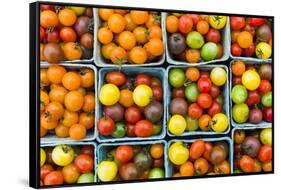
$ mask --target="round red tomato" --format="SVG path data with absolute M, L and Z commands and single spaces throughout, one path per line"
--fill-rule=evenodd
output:
M 172 93 L 172 97 L 175 98 L 184 98 L 185 96 L 185 94 L 184 87 L 180 87 L 178 88 L 173 88 Z
M 125 112 L 125 120 L 130 123 L 133 124 L 134 124 L 141 120 L 142 116 L 141 111 L 138 107 L 134 106 L 130 106 L 132 107 L 127 108 Z
M 197 102 L 201 108 L 205 109 L 210 107 L 211 106 L 213 101 L 212 102 L 212 98 L 210 94 L 204 93 L 200 93 L 202 94 L 199 94 L 197 101 Z
M 248 48 L 244 48 L 242 51 L 242 54 L 247 57 L 252 57 L 255 53 L 255 48 L 256 50 L 255 44 L 250 45 Z
M 230 18 L 230 25 L 232 30 L 239 30 L 243 28 L 244 26 L 245 28 L 245 18 L 243 17 L 237 17 L 233 16 L 231 17 Z
M 116 150 L 116 157 L 120 162 L 125 163 L 129 162 L 133 157 L 134 156 L 134 152 L 132 146 L 126 145 L 120 145 L 122 146 L 118 146 Z
M 148 137 L 152 135 L 153 133 L 153 126 L 152 122 L 151 122 L 147 120 L 140 120 L 142 121 L 138 121 L 135 126 L 135 132 L 136 136 L 141 137 Z
M 264 108 L 263 111 L 263 119 L 264 119 L 269 122 L 272 122 L 272 108 L 270 107 L 266 108 Z
M 60 39 L 59 38 L 59 33 L 57 29 L 49 28 L 46 30 L 46 37 L 45 37 L 47 42 L 50 43 L 59 43 Z
M 248 21 L 250 26 L 255 27 L 256 27 L 260 26 L 266 22 L 266 19 L 264 18 L 249 18 Z
M 90 145 L 84 145 L 81 149 L 81 154 L 85 154 L 90 156 L 93 157 L 94 157 L 94 147 Z
M 112 133 L 115 129 L 115 124 L 113 120 L 109 117 L 102 117 L 104 118 L 100 118 L 98 122 L 98 130 L 100 134 L 105 136 L 109 135 L 113 134 Z
M 216 98 L 220 95 L 220 88 L 218 86 L 214 85 L 212 85 L 211 88 L 210 93 L 211 97 L 215 99 Z
M 163 90 L 161 86 L 155 86 L 152 88 L 153 96 L 157 101 L 162 101 L 163 97 Z
M 86 154 L 81 154 L 79 155 L 75 158 L 75 159 L 74 163 L 81 173 L 87 173 L 93 171 L 94 165 L 93 157 L 90 156 Z
M 59 185 L 63 184 L 63 175 L 61 171 L 53 171 L 49 173 L 45 176 L 44 181 L 44 185 Z
M 241 159 L 239 161 L 239 165 L 242 171 L 247 173 L 249 172 L 253 172 L 254 170 L 254 159 L 247 155 L 243 155 Z
M 265 145 L 261 147 L 258 154 L 258 157 L 261 162 L 266 162 L 271 160 L 272 158 L 272 147 L 269 145 Z
M 221 39 L 221 35 L 219 31 L 215 29 L 211 28 L 206 35 L 206 40 L 209 42 L 219 43 Z
M 203 112 L 201 107 L 196 103 L 192 103 L 188 108 L 188 115 L 193 118 L 196 119 L 200 118 L 201 114 L 202 116 L 202 112 Z
M 272 90 L 272 86 L 270 82 L 267 80 L 261 80 L 260 85 L 258 89 L 260 93 L 266 93 Z
M 179 22 L 179 31 L 184 34 L 186 34 L 191 31 L 192 31 L 193 26 L 193 22 L 191 17 L 188 15 L 184 15 L 180 17 Z
M 242 48 L 236 43 L 235 43 L 231 45 L 231 54 L 234 56 L 241 56 L 242 54 Z
M 202 77 L 202 75 L 198 81 L 197 86 L 200 92 L 204 93 L 208 93 L 210 90 L 212 85 L 211 81 L 209 77 Z
M 200 139 L 195 141 L 191 144 L 190 150 L 190 154 L 191 158 L 195 160 L 199 158 L 204 154 L 205 150 L 205 144 L 203 140 Z
M 40 179 L 43 180 L 47 174 L 48 174 L 53 171 L 54 171 L 54 167 L 53 169 L 52 165 L 48 164 L 43 165 L 40 169 Z
M 213 101 L 212 105 L 208 108 L 207 113 L 208 111 L 208 115 L 212 116 L 211 117 L 218 113 L 222 112 L 222 108 L 221 104 L 216 101 Z
M 145 84 L 149 86 L 151 86 L 152 80 L 151 82 L 151 77 L 146 74 L 138 74 L 135 79 L 135 86 L 137 86 L 141 84 Z
M 129 123 L 125 125 L 126 133 L 127 136 L 130 137 L 135 137 L 136 136 L 134 131 L 135 129 L 135 125 L 133 124 L 129 124 Z
M 197 25 L 198 21 L 199 23 L 200 17 L 198 14 L 187 14 L 192 20 L 193 24 L 196 25 Z

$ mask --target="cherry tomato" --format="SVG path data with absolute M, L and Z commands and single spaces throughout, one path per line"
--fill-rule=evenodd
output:
M 184 87 L 181 87 L 177 88 L 173 88 L 172 93 L 172 97 L 174 98 L 178 98 L 176 97 L 180 98 L 184 98 L 185 96 L 185 92 Z
M 147 137 L 152 135 L 153 133 L 153 125 L 150 121 L 146 120 L 140 120 L 142 121 L 138 121 L 135 126 L 135 132 L 136 136 L 141 137 Z
M 130 106 L 132 107 L 127 108 L 125 112 L 125 120 L 129 123 L 134 124 L 141 120 L 142 116 L 141 112 L 139 108 L 135 106 Z
M 210 91 L 210 93 L 211 97 L 215 99 L 216 98 L 220 95 L 220 88 L 218 86 L 214 85 L 212 85 Z
M 257 27 L 260 26 L 266 22 L 266 19 L 264 18 L 249 18 L 248 21 L 249 25 L 253 27 Z
M 204 93 L 208 93 L 211 89 L 212 83 L 210 79 L 211 78 L 205 77 L 203 77 L 201 76 L 197 83 L 197 86 L 200 92 Z
M 94 167 L 94 162 L 92 157 L 86 154 L 81 154 L 76 157 L 74 162 L 77 167 L 81 173 L 87 173 L 92 171 Z
M 211 95 L 206 93 L 203 93 L 199 94 L 197 101 L 197 102 L 201 108 L 205 109 L 210 107 L 212 104 L 212 100 L 213 102 Z
M 126 145 L 120 145 L 122 146 L 118 146 L 116 150 L 116 158 L 122 163 L 126 163 L 130 161 L 133 157 L 134 156 L 134 152 L 132 146 Z
M 213 116 L 218 113 L 222 112 L 222 108 L 221 104 L 216 101 L 213 101 L 212 105 L 208 108 L 207 113 L 208 111 L 208 115 Z
M 205 144 L 203 140 L 199 139 L 195 141 L 191 144 L 190 151 L 190 157 L 195 160 L 201 157 L 203 154 L 205 150 Z
M 259 151 L 258 156 L 259 160 L 263 162 L 267 162 L 271 160 L 272 158 L 272 147 L 269 145 L 265 145 L 261 147 Z
M 267 80 L 261 80 L 260 87 L 259 85 L 258 91 L 261 93 L 266 93 L 272 90 L 272 86 L 270 82 Z
M 110 71 L 112 72 L 108 72 L 106 75 L 105 79 L 107 83 L 111 83 L 117 86 L 122 86 L 126 81 L 126 77 L 124 73 L 120 71 Z
M 136 136 L 134 131 L 135 127 L 135 125 L 131 124 L 130 125 L 129 123 L 125 125 L 126 133 L 127 136 L 130 137 L 135 137 Z
M 60 39 L 59 37 L 59 33 L 57 29 L 53 28 L 47 28 L 46 33 L 46 34 L 45 38 L 48 43 L 59 43 Z
M 184 34 L 186 34 L 192 30 L 193 26 L 193 22 L 192 18 L 188 15 L 187 14 L 182 16 L 181 16 L 179 20 L 179 31 Z
M 50 172 L 54 171 L 54 167 L 53 169 L 52 165 L 48 164 L 43 165 L 40 169 L 40 179 L 43 180 L 44 180 L 45 176 L 49 174 Z
M 247 155 L 243 155 L 241 159 L 239 161 L 239 165 L 242 171 L 247 173 L 249 172 L 253 172 L 254 168 L 254 159 Z
M 235 43 L 231 45 L 231 54 L 234 56 L 241 56 L 242 54 L 242 48 L 236 43 Z
M 230 22 L 231 30 L 238 30 L 242 29 L 245 25 L 246 21 L 245 23 L 245 18 L 243 17 L 237 17 L 234 16 L 230 17 Z
M 163 90 L 161 86 L 154 86 L 156 87 L 152 87 L 153 97 L 158 101 L 162 101 L 163 97 Z
M 104 118 L 100 118 L 98 124 L 98 130 L 101 135 L 105 135 L 106 136 L 112 134 L 112 133 L 115 129 L 115 125 L 114 121 L 110 118 L 108 117 L 109 118 L 102 117 Z
M 146 85 L 151 86 L 152 80 L 151 82 L 151 77 L 149 75 L 145 74 L 138 74 L 135 79 L 135 86 L 137 86 L 141 84 L 145 84 Z
M 201 114 L 202 116 L 202 112 L 203 112 L 201 107 L 196 103 L 192 103 L 188 108 L 188 115 L 193 118 L 196 119 L 200 118 Z
M 44 181 L 44 185 L 59 185 L 63 184 L 63 176 L 62 172 L 58 171 L 53 171 L 49 173 L 45 176 Z
M 40 26 L 40 42 L 42 42 L 45 37 L 45 32 L 44 28 Z
M 84 145 L 81 149 L 81 154 L 85 154 L 88 155 L 92 157 L 94 156 L 94 147 L 90 145 Z

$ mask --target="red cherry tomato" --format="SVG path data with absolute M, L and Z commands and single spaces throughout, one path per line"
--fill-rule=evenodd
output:
M 130 137 L 135 137 L 136 136 L 134 131 L 135 129 L 135 125 L 133 124 L 129 124 L 129 123 L 125 125 L 126 133 L 127 136 Z
M 245 28 L 245 18 L 243 17 L 237 17 L 233 16 L 231 17 L 230 18 L 230 25 L 232 30 L 239 30 L 243 28 L 244 26 Z
M 212 98 L 210 94 L 204 93 L 200 93 L 202 94 L 199 94 L 197 101 L 198 105 L 202 108 L 204 109 L 209 108 L 212 104 Z
M 150 121 L 146 120 L 140 120 L 142 121 L 138 121 L 135 126 L 135 132 L 136 136 L 141 137 L 148 137 L 152 135 L 153 133 L 153 125 Z
M 93 157 L 90 156 L 86 154 L 81 154 L 76 157 L 74 162 L 76 166 L 82 174 L 83 173 L 87 173 L 93 171 L 94 165 Z
M 197 84 L 197 86 L 200 92 L 204 93 L 208 93 L 210 91 L 212 84 L 211 79 L 210 81 L 209 77 L 203 77 L 201 76 L 198 81 Z
M 212 85 L 211 88 L 210 93 L 211 97 L 215 99 L 216 98 L 220 95 L 220 88 L 218 86 L 214 85 Z
M 247 155 L 243 155 L 241 159 L 239 161 L 239 165 L 242 171 L 247 173 L 249 172 L 253 172 L 254 170 L 254 159 Z
M 63 184 L 63 175 L 61 171 L 53 171 L 49 173 L 45 176 L 44 181 L 44 185 L 59 185 Z
M 141 120 L 142 116 L 141 110 L 138 107 L 134 106 L 130 106 L 132 107 L 128 107 L 125 112 L 125 120 L 129 123 L 134 124 Z
M 52 165 L 48 164 L 43 165 L 40 169 L 40 179 L 43 180 L 44 180 L 45 176 L 49 174 L 50 172 L 54 171 L 54 167 L 53 169 Z
M 255 27 L 251 26 L 249 23 L 245 25 L 247 26 L 244 27 L 244 31 L 250 32 L 252 35 L 253 36 L 255 36 Z
M 255 53 L 255 47 L 256 49 L 255 44 L 253 44 L 251 45 L 247 48 L 244 48 L 242 51 L 243 56 L 250 57 L 252 57 Z
M 267 80 L 261 80 L 261 81 L 260 85 L 258 89 L 260 93 L 266 93 L 272 90 L 272 86 L 270 82 Z
M 248 106 L 252 106 L 260 103 L 261 98 L 259 93 L 256 89 L 255 91 L 249 91 L 248 94 L 247 100 L 246 102 Z
M 264 119 L 269 122 L 272 122 L 272 108 L 270 107 L 268 108 L 264 108 L 263 111 L 263 119 Z
M 48 28 L 46 31 L 46 41 L 49 43 L 59 43 L 60 39 L 59 37 L 59 33 L 57 29 L 52 28 Z
M 116 150 L 116 157 L 120 162 L 125 163 L 129 162 L 133 157 L 134 156 L 134 152 L 132 146 L 126 145 L 120 145 L 122 146 L 118 146 Z
M 213 101 L 212 105 L 208 108 L 207 113 L 208 111 L 208 115 L 212 116 L 211 117 L 218 113 L 221 113 L 222 111 L 222 107 L 217 101 Z
M 187 14 L 192 20 L 194 25 L 197 25 L 198 21 L 199 23 L 200 18 L 201 17 L 197 14 Z
M 196 103 L 192 103 L 188 108 L 188 115 L 193 118 L 196 119 L 200 118 L 200 115 L 201 117 L 203 111 L 201 107 Z
M 106 135 L 111 135 L 112 133 L 115 129 L 115 124 L 113 120 L 109 117 L 105 118 L 105 117 L 101 118 L 100 118 L 98 122 L 98 130 L 101 135 L 108 136 Z
M 152 88 L 153 96 L 157 101 L 162 101 L 163 97 L 163 90 L 161 86 L 155 86 Z
M 241 56 L 242 52 L 242 48 L 236 43 L 235 43 L 231 45 L 231 54 L 234 56 Z
M 90 156 L 93 157 L 94 157 L 94 147 L 90 145 L 84 145 L 81 149 L 81 154 L 85 154 Z
M 191 17 L 190 16 L 186 14 L 186 15 L 181 16 L 179 20 L 179 31 L 184 34 L 186 34 L 191 31 L 192 31 L 193 26 L 193 22 Z
M 141 84 L 145 84 L 149 86 L 151 86 L 151 81 L 152 83 L 151 78 L 151 77 L 146 74 L 138 74 L 135 79 L 135 86 L 137 86 Z
M 264 18 L 249 18 L 248 21 L 249 25 L 253 27 L 257 27 L 260 26 L 266 22 L 266 19 Z
M 181 87 L 177 88 L 173 88 L 172 93 L 172 97 L 174 98 L 178 98 L 176 97 L 180 98 L 184 98 L 185 97 L 184 88 L 185 87 Z
M 271 160 L 272 158 L 272 147 L 269 145 L 263 145 L 260 149 L 258 155 L 258 159 L 262 162 L 266 162 Z

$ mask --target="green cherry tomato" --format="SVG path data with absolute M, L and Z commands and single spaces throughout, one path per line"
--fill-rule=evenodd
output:
M 265 128 L 267 129 L 263 129 L 260 134 L 260 139 L 262 143 L 262 144 L 266 145 L 266 144 L 271 146 L 272 144 L 272 129 L 270 128 Z
M 240 104 L 245 102 L 247 98 L 248 94 L 247 90 L 245 86 L 241 85 L 237 84 L 239 85 L 235 85 L 232 90 L 231 95 L 232 101 L 237 104 Z
M 272 105 L 272 91 L 265 93 L 262 97 L 262 105 L 266 107 L 271 107 Z
M 189 32 L 186 38 L 186 43 L 190 48 L 195 49 L 199 49 L 203 46 L 204 42 L 204 38 L 200 33 L 196 31 L 191 31 L 193 32 Z
M 125 136 L 126 132 L 124 123 L 120 122 L 118 122 L 114 125 L 116 126 L 115 130 L 112 134 L 112 137 L 117 138 L 121 138 Z
M 189 131 L 196 131 L 198 129 L 199 125 L 198 119 L 194 119 L 189 116 L 187 116 L 186 119 L 187 127 L 186 125 L 186 130 Z
M 78 179 L 77 183 L 93 183 L 94 181 L 94 174 L 92 173 L 83 173 L 85 174 L 81 174 Z
M 152 168 L 154 169 L 150 170 L 148 177 L 150 179 L 155 179 L 164 178 L 165 177 L 165 173 L 163 169 L 157 168 Z
M 235 104 L 232 109 L 232 116 L 235 122 L 239 123 L 243 123 L 247 121 L 249 116 L 249 107 L 244 103 L 240 104 Z
M 216 44 L 212 42 L 208 42 L 206 43 L 205 43 L 201 49 L 201 56 L 204 61 L 210 61 L 216 58 L 218 52 L 218 48 Z
M 169 81 L 170 85 L 172 85 L 174 87 L 180 87 L 184 85 L 185 80 L 185 76 L 184 71 L 180 70 L 182 69 L 175 68 L 173 69 L 171 69 L 169 73 Z
M 200 92 L 199 91 L 197 87 L 197 84 L 196 83 L 192 83 L 188 85 L 185 89 L 185 97 L 186 97 L 188 101 L 192 102 L 196 102 Z
M 153 127 L 153 135 L 158 135 L 162 130 L 162 125 L 160 124 L 154 124 Z

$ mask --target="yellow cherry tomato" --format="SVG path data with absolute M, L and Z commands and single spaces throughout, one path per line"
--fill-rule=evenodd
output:
M 177 165 L 181 165 L 187 161 L 189 157 L 189 151 L 187 147 L 181 142 L 175 142 L 169 147 L 168 154 L 169 159 L 173 164 Z
M 242 78 L 242 84 L 249 90 L 255 90 L 259 87 L 260 83 L 261 80 L 259 75 L 256 71 L 252 70 L 247 70 L 247 71 L 243 73 Z
M 168 125 L 168 128 L 170 132 L 174 135 L 181 135 L 185 130 L 187 125 L 186 121 L 184 117 L 178 114 L 174 115 L 170 118 Z
M 221 29 L 225 26 L 227 21 L 227 17 L 226 16 L 216 15 L 213 15 L 209 16 L 209 24 L 215 29 Z
M 102 161 L 98 166 L 98 167 L 97 171 L 99 179 L 104 182 L 113 181 L 113 180 L 116 176 L 117 174 L 118 168 L 116 163 L 112 161 Z
M 265 59 L 270 58 L 272 53 L 272 49 L 270 45 L 268 43 L 264 42 L 260 42 L 256 47 L 256 56 L 261 59 Z
M 135 103 L 139 106 L 143 107 L 148 105 L 151 101 L 153 94 L 152 90 L 149 86 L 142 84 L 140 85 L 139 85 L 134 89 L 133 94 L 133 99 Z
M 109 106 L 114 104 L 117 103 L 120 97 L 120 92 L 117 86 L 113 84 L 106 84 L 104 85 L 103 85 L 100 91 L 99 98 L 100 102 L 104 105 Z
M 212 70 L 210 76 L 211 80 L 215 85 L 220 86 L 224 85 L 227 79 L 227 75 L 226 71 L 223 68 L 217 67 L 213 69 Z
M 40 148 L 40 164 L 41 168 L 45 163 L 46 159 L 46 154 L 43 148 Z
M 228 126 L 228 119 L 226 115 L 222 113 L 217 113 L 219 114 L 215 114 L 212 119 L 210 123 L 210 125 L 213 131 L 218 132 L 223 132 L 227 130 Z

